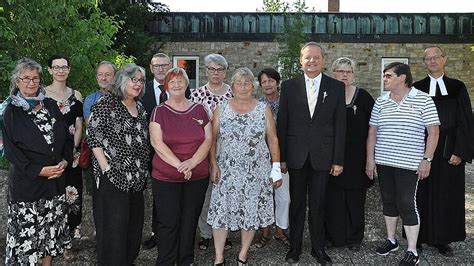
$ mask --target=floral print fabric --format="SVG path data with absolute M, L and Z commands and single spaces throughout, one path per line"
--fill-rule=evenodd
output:
M 217 95 L 213 93 L 205 86 L 200 87 L 193 90 L 191 95 L 191 99 L 193 102 L 202 104 L 205 108 L 206 112 L 208 113 L 209 117 L 212 117 L 213 112 L 219 104 L 233 97 L 232 89 L 228 84 L 222 84 L 227 87 L 227 92 L 223 95 Z
M 42 199 L 35 202 L 10 202 L 8 205 L 8 219 L 6 245 L 6 265 L 32 265 L 38 262 L 37 259 L 47 256 L 57 256 L 63 253 L 65 248 L 69 249 L 71 246 L 71 239 L 69 235 L 69 231 L 66 225 L 67 216 L 63 214 L 66 212 L 65 195 L 57 196 L 50 200 L 46 200 Z
M 41 109 L 36 112 L 30 111 L 27 113 L 28 115 L 42 133 L 47 143 L 50 145 L 51 149 L 53 148 L 54 139 L 53 128 L 54 124 L 56 121 L 54 117 L 51 117 L 47 109 L 43 107 Z
M 265 140 L 266 136 L 265 103 L 259 101 L 256 107 L 248 113 L 242 114 L 233 111 L 230 107 L 228 102 L 223 102 L 220 108 L 220 131 L 218 136 L 217 161 L 221 174 L 220 181 L 213 186 L 207 222 L 215 229 L 225 229 L 236 230 L 240 229 L 251 230 L 256 230 L 260 227 L 266 227 L 274 222 L 273 190 L 269 180 L 271 169 L 269 150 Z

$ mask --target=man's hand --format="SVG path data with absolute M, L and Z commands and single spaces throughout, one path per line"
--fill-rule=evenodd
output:
M 339 176 L 343 171 L 343 166 L 333 164 L 332 166 L 331 164 L 331 167 L 330 174 L 334 176 Z
M 459 157 L 453 154 L 452 154 L 451 158 L 448 161 L 449 164 L 454 165 L 455 165 L 455 166 L 460 164 L 462 161 L 463 160 Z
M 283 173 L 287 173 L 288 169 L 286 162 L 281 162 L 280 164 L 281 168 L 281 172 Z
M 422 180 L 428 177 L 430 172 L 431 164 L 431 163 L 425 160 L 422 160 L 419 165 L 418 169 L 416 173 L 417 173 L 419 178 Z

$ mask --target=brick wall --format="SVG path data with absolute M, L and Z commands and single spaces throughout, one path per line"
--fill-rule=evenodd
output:
M 347 56 L 355 60 L 358 65 L 355 75 L 355 81 L 357 85 L 368 90 L 375 97 L 379 97 L 381 88 L 381 57 L 397 57 L 408 58 L 412 73 L 415 81 L 424 78 L 426 74 L 422 60 L 424 47 L 435 44 L 422 43 L 418 44 L 376 43 L 322 43 L 326 54 L 326 73 L 330 75 L 331 65 L 336 58 L 343 56 Z M 278 44 L 273 42 L 177 42 L 168 44 L 162 50 L 171 56 L 178 55 L 186 55 L 199 56 L 201 61 L 200 72 L 200 82 L 202 86 L 206 81 L 203 63 L 204 57 L 210 53 L 220 53 L 226 58 L 229 64 L 229 70 L 226 77 L 227 83 L 236 68 L 244 66 L 248 67 L 256 74 L 265 67 L 276 67 L 277 60 Z M 441 44 L 447 54 L 447 60 L 446 71 L 448 76 L 464 81 L 468 89 L 474 107 L 474 51 L 471 51 L 471 44 Z

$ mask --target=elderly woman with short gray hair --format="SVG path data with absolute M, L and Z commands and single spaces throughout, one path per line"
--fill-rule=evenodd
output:
M 144 95 L 145 71 L 142 67 L 133 64 L 127 64 L 114 77 L 111 94 L 103 97 L 93 106 L 88 127 L 88 140 L 94 154 L 93 167 L 94 175 L 98 189 L 98 202 L 97 211 L 101 212 L 100 219 L 96 222 L 103 240 L 98 245 L 97 250 L 103 250 L 97 255 L 99 264 L 108 265 L 132 265 L 138 255 L 141 243 L 144 214 L 144 201 L 143 192 L 149 172 L 147 168 L 150 150 L 148 128 L 148 122 L 145 109 L 139 100 Z
M 64 180 L 64 170 L 72 160 L 73 142 L 63 117 L 58 107 L 54 101 L 45 97 L 41 86 L 42 68 L 36 61 L 26 58 L 19 60 L 11 75 L 10 96 L 5 100 L 3 118 L 3 132 L 4 154 L 9 163 L 8 184 L 8 222 L 6 240 L 5 265 L 34 265 L 38 263 L 45 265 L 51 265 L 52 258 L 65 252 L 65 248 L 70 248 L 71 241 L 66 223 L 67 219 Z
M 201 87 L 197 88 L 192 92 L 191 99 L 192 101 L 203 105 L 211 118 L 214 111 L 219 104 L 233 97 L 232 90 L 230 86 L 224 82 L 228 65 L 227 61 L 221 54 L 210 54 L 205 57 L 204 62 L 205 63 L 206 75 L 208 82 Z M 207 191 L 203 207 L 199 219 L 198 226 L 201 238 L 198 243 L 198 248 L 202 250 L 206 250 L 210 244 L 212 236 L 212 228 L 207 223 L 207 218 L 212 188 L 212 182 L 210 182 Z M 225 245 L 225 249 L 229 249 L 233 246 L 228 238 Z
M 336 247 L 346 247 L 351 251 L 355 252 L 359 250 L 364 237 L 366 192 L 368 187 L 374 182 L 368 178 L 365 172 L 366 158 L 366 144 L 368 132 L 370 115 L 374 104 L 374 100 L 367 91 L 355 85 L 355 77 L 356 65 L 354 61 L 347 57 L 342 57 L 335 60 L 332 65 L 332 77 L 345 83 L 346 108 L 346 129 L 344 169 L 341 175 L 329 177 L 326 193 L 326 209 L 325 223 L 326 233 L 325 235 L 327 242 Z
M 246 264 L 248 259 L 248 251 L 257 229 L 274 223 L 274 213 L 272 185 L 278 187 L 282 184 L 280 165 L 280 153 L 274 120 L 270 109 L 264 102 L 260 102 L 253 98 L 253 93 L 256 87 L 253 73 L 247 68 L 240 68 L 235 71 L 231 81 L 234 97 L 218 106 L 214 113 L 212 122 L 213 140 L 213 145 L 210 151 L 211 179 L 214 185 L 212 192 L 207 221 L 213 229 L 215 252 L 215 259 L 214 264 L 221 265 L 225 264 L 224 253 L 225 241 L 229 230 L 234 231 L 241 230 L 241 249 L 236 259 L 239 264 Z

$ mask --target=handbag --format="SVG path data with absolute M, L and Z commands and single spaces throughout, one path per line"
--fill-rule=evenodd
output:
M 87 142 L 85 137 L 84 139 L 82 139 L 80 146 L 80 155 L 78 165 L 83 169 L 87 169 L 90 167 L 91 163 L 91 159 L 92 151 Z

